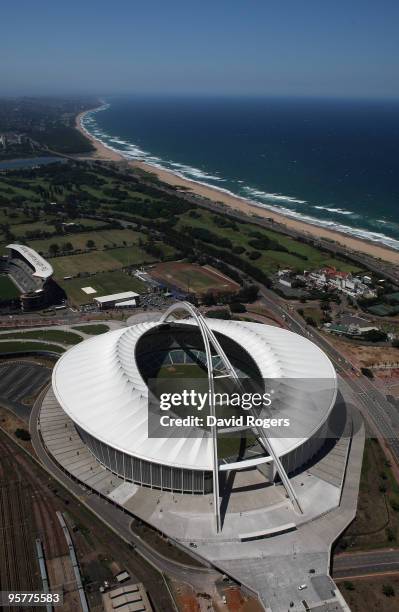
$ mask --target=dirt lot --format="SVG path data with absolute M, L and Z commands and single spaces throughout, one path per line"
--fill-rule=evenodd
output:
M 236 586 L 229 586 L 216 590 L 211 594 L 206 592 L 196 592 L 190 585 L 178 583 L 170 580 L 170 584 L 180 612 L 205 612 L 208 610 L 214 610 L 218 612 L 262 612 L 263 608 L 260 604 L 257 599 L 244 595 L 240 588 Z
M 374 382 L 382 389 L 384 393 L 391 395 L 399 399 L 399 368 L 390 368 L 386 369 L 373 370 L 374 378 Z
M 209 266 L 202 266 L 194 264 L 175 262 L 166 262 L 158 264 L 150 270 L 150 274 L 155 279 L 169 287 L 188 293 L 204 294 L 211 291 L 222 293 L 234 292 L 238 290 L 239 286 L 236 282 Z
M 364 453 L 357 513 L 354 521 L 339 539 L 335 548 L 335 552 L 376 549 L 388 547 L 393 548 L 399 546 L 399 488 L 381 447 L 376 439 L 367 439 Z
M 18 429 L 27 429 L 26 423 L 20 419 L 15 415 L 5 408 L 0 405 L 0 427 L 8 433 L 13 436 L 15 436 L 15 431 Z M 28 450 L 33 456 L 35 453 L 31 442 L 18 439 L 18 443 Z
M 347 356 L 348 360 L 350 361 L 358 367 L 368 367 L 383 363 L 399 363 L 399 349 L 389 346 L 364 346 L 358 345 L 351 341 L 338 338 L 332 334 L 327 334 L 326 337 L 328 341 L 340 351 L 342 355 Z
M 339 588 L 350 608 L 352 612 L 391 612 L 399 611 L 399 576 L 387 575 L 380 577 L 367 577 L 351 581 L 337 581 Z M 388 597 L 382 592 L 383 587 L 389 585 L 394 589 L 394 595 Z

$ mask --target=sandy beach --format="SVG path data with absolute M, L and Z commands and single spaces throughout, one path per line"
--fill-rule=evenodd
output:
M 113 161 L 120 161 L 124 159 L 121 155 L 104 146 L 100 141 L 96 139 L 88 132 L 82 127 L 81 121 L 82 117 L 89 111 L 85 111 L 76 115 L 76 128 L 88 139 L 89 139 L 95 148 L 95 152 L 92 153 L 86 156 L 87 159 L 93 159 Z
M 276 222 L 303 234 L 336 242 L 350 250 L 361 253 L 395 264 L 399 265 L 399 252 L 384 246 L 380 246 L 376 243 L 353 237 L 345 233 L 335 231 L 283 215 L 267 208 L 255 205 L 239 197 L 220 191 L 215 188 L 180 177 L 171 172 L 140 161 L 130 161 L 128 165 L 154 174 L 163 182 L 173 186 L 188 189 L 192 192 L 211 201 L 221 203 L 226 206 L 240 211 L 250 216 L 257 216 L 272 219 Z M 81 124 L 81 119 L 85 112 L 78 114 L 76 121 L 76 126 L 92 143 L 96 151 L 89 158 L 107 161 L 128 161 L 122 155 L 105 146 L 85 130 Z

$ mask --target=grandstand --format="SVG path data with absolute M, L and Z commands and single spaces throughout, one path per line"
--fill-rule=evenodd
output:
M 15 284 L 21 292 L 20 301 L 22 311 L 28 311 L 38 309 L 46 306 L 52 302 L 55 296 L 54 285 L 51 278 L 53 273 L 53 267 L 35 251 L 26 245 L 14 244 L 8 244 L 9 254 L 7 259 L 3 261 L 2 269 L 10 276 Z

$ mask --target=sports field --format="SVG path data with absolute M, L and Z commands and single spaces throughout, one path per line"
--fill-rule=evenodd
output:
M 84 278 L 73 278 L 69 280 L 58 280 L 59 283 L 65 291 L 71 304 L 78 306 L 84 304 L 92 303 L 94 297 L 131 290 L 140 293 L 146 292 L 146 285 L 137 278 L 119 270 L 97 274 Z M 82 287 L 91 287 L 97 292 L 89 295 L 82 291 Z
M 207 369 L 196 364 L 176 364 L 163 366 L 158 373 L 157 393 L 170 391 L 170 380 L 190 380 L 190 386 L 195 380 L 207 378 Z M 256 437 L 249 431 L 240 433 L 236 432 L 227 433 L 222 436 L 219 432 L 217 446 L 219 459 L 230 457 L 232 461 L 236 461 L 242 458 L 248 448 L 253 447 L 256 443 Z M 173 407 L 172 412 L 178 417 L 183 418 L 188 415 L 200 416 L 206 423 L 206 418 L 209 413 L 207 405 L 202 411 L 197 413 L 193 408 L 181 407 Z M 228 417 L 239 415 L 241 411 L 230 408 L 218 406 L 216 412 L 217 417 Z M 203 384 L 199 387 L 203 391 Z M 163 381 L 167 384 L 163 387 Z
M 164 262 L 156 265 L 150 272 L 151 276 L 160 282 L 166 285 L 184 292 L 190 293 L 203 294 L 212 291 L 221 293 L 238 291 L 239 287 L 237 283 L 210 267 L 206 267 L 195 264 L 176 262 Z
M 95 251 L 87 253 L 51 258 L 50 262 L 54 270 L 54 276 L 57 281 L 62 280 L 64 276 L 75 276 L 81 273 L 89 273 L 104 272 L 119 269 L 126 265 L 137 265 L 151 262 L 155 259 L 147 254 L 138 246 L 134 246 L 121 249 L 112 249 L 104 251 Z
M 11 299 L 16 298 L 21 294 L 17 288 L 11 280 L 7 275 L 0 275 L 0 300 L 5 299 Z
M 118 246 L 135 245 L 139 239 L 139 234 L 133 230 L 127 229 L 115 229 L 73 233 L 61 236 L 52 237 L 46 239 L 29 241 L 30 246 L 37 251 L 48 253 L 50 245 L 56 243 L 60 246 L 67 242 L 71 243 L 75 250 L 83 250 L 87 248 L 87 241 L 93 241 L 96 249 L 101 249 L 109 247 Z

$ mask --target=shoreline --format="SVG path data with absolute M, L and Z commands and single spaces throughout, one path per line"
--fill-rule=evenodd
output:
M 115 152 L 101 143 L 98 139 L 94 138 L 82 125 L 81 121 L 84 115 L 100 107 L 96 107 L 96 108 L 81 112 L 76 117 L 75 122 L 75 126 L 78 131 L 85 137 L 89 140 L 95 149 L 93 153 L 81 156 L 79 157 L 86 159 L 90 159 L 108 161 L 115 161 L 119 162 L 122 160 L 127 161 L 121 154 Z
M 105 161 L 124 162 L 130 166 L 155 175 L 162 182 L 174 187 L 179 187 L 218 204 L 234 209 L 251 217 L 255 216 L 272 220 L 277 223 L 304 235 L 335 242 L 349 250 L 361 253 L 399 266 L 399 251 L 361 238 L 353 237 L 348 233 L 336 231 L 305 221 L 295 219 L 271 209 L 257 205 L 239 196 L 225 192 L 199 182 L 181 177 L 172 172 L 143 161 L 135 160 L 129 160 L 122 155 L 106 146 L 84 129 L 81 123 L 82 118 L 88 111 L 84 111 L 76 116 L 76 127 L 85 137 L 89 139 L 95 148 L 96 152 L 85 158 Z

